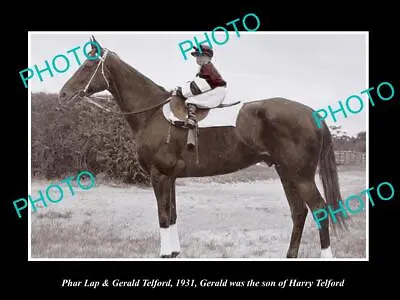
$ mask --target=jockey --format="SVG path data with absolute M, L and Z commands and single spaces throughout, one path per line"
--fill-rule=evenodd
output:
M 219 106 L 223 101 L 225 99 L 227 82 L 222 77 L 212 63 L 211 60 L 213 56 L 213 50 L 209 47 L 201 44 L 201 52 L 197 47 L 192 47 L 196 50 L 191 53 L 192 56 L 196 57 L 196 62 L 200 67 L 195 79 L 192 81 L 187 82 L 186 86 L 177 89 L 176 93 L 186 99 L 185 104 L 188 108 L 187 126 L 190 128 L 195 128 L 197 123 L 195 112 L 197 107 L 209 109 Z

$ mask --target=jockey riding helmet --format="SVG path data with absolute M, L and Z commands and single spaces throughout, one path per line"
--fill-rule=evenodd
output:
M 210 57 L 211 59 L 213 56 L 213 51 L 210 47 L 205 45 L 201 45 L 201 54 L 198 48 L 194 46 L 195 51 L 191 52 L 191 55 L 196 57 L 202 55 L 206 55 Z

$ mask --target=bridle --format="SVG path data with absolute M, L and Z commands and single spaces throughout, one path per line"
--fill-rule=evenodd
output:
M 99 57 L 99 61 L 97 66 L 95 70 L 90 79 L 85 87 L 85 89 L 79 92 L 79 95 L 83 97 L 85 97 L 88 89 L 99 68 L 101 65 L 102 74 L 104 79 L 107 84 L 107 90 L 110 86 L 109 87 L 109 82 L 106 77 L 104 73 L 104 64 L 109 50 L 105 48 L 104 50 L 105 50 L 102 57 Z
M 105 75 L 104 70 L 104 64 L 107 57 L 109 50 L 103 47 L 104 51 L 103 56 L 99 57 L 99 61 L 97 66 L 95 70 L 84 89 L 78 92 L 78 96 L 90 103 L 108 112 L 122 115 L 131 114 L 136 114 L 148 111 L 159 107 L 171 101 L 172 97 L 167 98 L 167 99 L 160 103 L 148 108 L 133 112 L 115 112 L 108 108 L 96 102 L 95 101 L 93 96 L 87 96 L 87 92 L 91 83 L 101 66 L 101 69 L 102 75 L 104 79 L 107 84 L 107 89 L 109 89 L 110 85 L 108 80 Z M 95 98 L 100 98 L 101 100 L 100 96 Z

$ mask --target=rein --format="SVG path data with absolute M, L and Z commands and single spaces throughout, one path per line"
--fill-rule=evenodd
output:
M 106 112 L 123 115 L 137 114 L 152 110 L 157 108 L 171 101 L 172 97 L 170 97 L 162 102 L 160 103 L 144 109 L 132 112 L 119 112 L 113 111 L 106 107 L 96 102 L 90 98 L 86 96 L 83 98 L 89 103 L 90 103 L 106 111 Z
M 138 114 L 158 108 L 172 100 L 172 97 L 170 97 L 160 103 L 157 104 L 147 108 L 132 112 L 119 112 L 113 111 L 110 109 L 96 102 L 94 98 L 97 98 L 102 99 L 99 97 L 86 96 L 86 94 L 90 85 L 90 84 L 95 76 L 101 65 L 101 69 L 102 75 L 104 79 L 107 84 L 107 90 L 110 87 L 109 82 L 106 77 L 104 71 L 104 64 L 109 51 L 106 47 L 104 53 L 102 57 L 99 57 L 99 62 L 95 70 L 84 89 L 79 92 L 78 95 L 88 102 L 106 111 L 107 112 L 122 115 Z

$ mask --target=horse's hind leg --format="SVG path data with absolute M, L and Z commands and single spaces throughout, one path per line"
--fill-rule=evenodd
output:
M 282 183 L 290 205 L 292 215 L 293 225 L 291 239 L 287 255 L 288 258 L 293 258 L 297 257 L 302 234 L 308 210 L 307 211 L 306 204 L 312 211 L 326 207 L 325 203 L 321 195 L 316 186 L 314 178 L 310 179 L 285 177 L 279 169 L 277 167 L 278 174 L 280 175 Z M 321 228 L 319 232 L 321 247 L 321 258 L 328 258 L 333 257 L 330 246 L 329 225 L 329 219 L 326 219 L 321 222 Z
M 311 211 L 314 211 L 320 209 L 327 209 L 326 204 L 323 199 L 317 187 L 314 179 L 306 181 L 301 183 L 302 188 L 305 200 L 307 204 Z M 328 218 L 320 222 L 322 227 L 319 231 L 320 240 L 321 248 L 321 258 L 332 258 L 333 256 L 330 245 L 329 220 Z
M 298 193 L 298 189 L 297 189 L 295 184 L 285 178 L 284 175 L 279 172 L 278 168 L 276 168 L 280 176 L 281 181 L 288 201 L 290 207 L 293 224 L 290 242 L 289 248 L 287 252 L 287 258 L 297 258 L 300 244 L 305 222 L 307 216 L 308 210 L 303 200 Z

